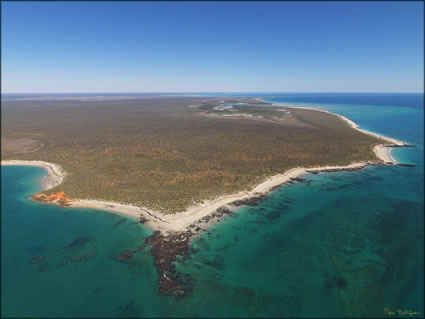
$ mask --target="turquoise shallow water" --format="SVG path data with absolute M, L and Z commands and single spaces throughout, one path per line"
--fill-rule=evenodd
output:
M 424 217 L 423 184 L 423 95 L 407 96 L 309 95 L 269 96 L 269 101 L 305 105 L 315 105 L 346 116 L 360 124 L 364 128 L 412 143 L 416 147 L 396 149 L 392 154 L 400 161 L 415 164 L 415 168 L 399 167 L 370 167 L 360 171 L 304 175 L 305 181 L 278 189 L 257 206 L 241 208 L 235 216 L 227 218 L 193 241 L 191 253 L 177 265 L 181 276 L 193 284 L 193 292 L 188 298 L 158 296 L 156 284 L 158 277 L 149 248 L 139 251 L 129 263 L 123 263 L 116 260 L 122 250 L 133 248 L 142 243 L 152 232 L 132 220 L 111 214 L 92 210 L 61 208 L 43 205 L 27 200 L 27 196 L 38 190 L 43 170 L 32 167 L 2 167 L 2 316 L 138 317 L 227 316 L 324 317 L 383 316 L 385 307 L 423 312 Z M 44 256 L 39 263 L 31 264 L 31 259 Z

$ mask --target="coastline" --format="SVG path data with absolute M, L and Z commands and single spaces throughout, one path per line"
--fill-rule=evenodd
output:
M 302 181 L 301 176 L 308 173 L 317 174 L 321 172 L 352 171 L 361 169 L 370 165 L 395 165 L 408 166 L 408 164 L 401 164 L 391 157 L 390 151 L 392 147 L 409 146 L 406 143 L 360 129 L 355 123 L 343 116 L 326 111 L 309 108 L 316 111 L 320 111 L 336 115 L 354 128 L 366 134 L 375 136 L 390 143 L 375 145 L 373 149 L 378 160 L 370 161 L 355 162 L 345 166 L 299 167 L 290 169 L 283 173 L 271 176 L 250 190 L 243 191 L 206 200 L 201 204 L 195 204 L 189 207 L 185 211 L 170 215 L 146 209 L 145 207 L 108 201 L 85 199 L 70 199 L 64 196 L 63 192 L 52 195 L 42 198 L 32 195 L 31 199 L 50 204 L 57 204 L 68 207 L 96 209 L 121 215 L 137 220 L 153 230 L 153 234 L 146 239 L 145 243 L 131 249 L 122 251 L 117 260 L 124 261 L 132 258 L 133 254 L 147 246 L 151 246 L 151 253 L 154 258 L 159 275 L 158 289 L 160 294 L 179 296 L 183 296 L 191 291 L 191 286 L 185 284 L 178 278 L 175 263 L 179 256 L 184 256 L 188 254 L 191 240 L 227 215 L 232 215 L 237 207 L 248 205 L 254 205 L 264 198 L 275 189 L 286 184 Z M 2 160 L 1 165 L 17 165 L 41 167 L 47 171 L 47 176 L 43 178 L 42 183 L 43 190 L 50 189 L 62 183 L 67 174 L 60 165 L 39 161 Z
M 15 160 L 2 160 L 0 165 L 19 166 L 33 166 L 43 168 L 48 174 L 41 180 L 42 190 L 48 190 L 62 183 L 65 178 L 67 174 L 60 165 L 46 162 L 42 161 Z
M 345 166 L 327 166 L 310 168 L 300 167 L 290 169 L 282 174 L 278 174 L 270 177 L 250 190 L 243 191 L 233 194 L 225 195 L 205 201 L 201 204 L 195 204 L 189 207 L 184 211 L 171 215 L 167 215 L 144 207 L 110 201 L 86 199 L 73 199 L 66 205 L 70 207 L 98 209 L 137 219 L 153 230 L 166 234 L 186 231 L 192 228 L 192 235 L 201 232 L 217 221 L 226 213 L 231 212 L 240 206 L 262 198 L 279 186 L 296 181 L 301 176 L 307 173 L 316 174 L 320 172 L 325 172 L 349 170 L 357 170 L 370 165 L 399 164 L 391 155 L 390 151 L 392 147 L 408 146 L 408 144 L 391 138 L 363 130 L 355 123 L 344 116 L 326 111 L 309 107 L 298 107 L 335 115 L 353 128 L 364 133 L 386 141 L 392 144 L 380 144 L 375 146 L 373 150 L 379 160 L 353 163 Z M 2 160 L 1 165 L 8 165 L 37 166 L 46 170 L 47 175 L 42 181 L 43 190 L 48 190 L 62 183 L 67 174 L 60 165 L 41 161 L 9 160 Z M 294 107 L 290 105 L 272 103 L 276 106 Z
M 294 104 L 278 103 L 273 103 L 258 99 L 259 100 L 266 103 L 271 103 L 272 106 L 279 106 L 287 108 L 291 108 L 306 109 L 325 113 L 333 115 L 339 118 L 345 122 L 354 129 L 363 133 L 377 138 L 388 142 L 391 144 L 380 144 L 375 146 L 373 150 L 377 157 L 381 160 L 387 163 L 396 165 L 400 163 L 394 159 L 391 155 L 391 149 L 395 147 L 405 147 L 410 145 L 405 142 L 399 141 L 399 140 L 375 133 L 362 129 L 359 125 L 354 122 L 346 117 L 342 115 L 317 108 L 305 106 L 299 106 Z

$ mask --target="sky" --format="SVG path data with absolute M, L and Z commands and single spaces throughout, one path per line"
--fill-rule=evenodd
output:
M 1 2 L 1 93 L 140 92 L 424 92 L 424 2 L 174 2 Z

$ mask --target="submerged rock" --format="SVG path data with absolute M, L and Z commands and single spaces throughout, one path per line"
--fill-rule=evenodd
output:
M 126 221 L 126 220 L 125 216 L 124 218 L 122 218 L 116 222 L 115 222 L 113 226 L 116 227 L 120 225 L 121 224 Z
M 415 167 L 415 165 L 411 164 L 405 164 L 399 163 L 398 166 L 405 167 Z
M 244 199 L 234 201 L 229 204 L 235 206 L 240 206 L 247 205 L 254 206 L 256 205 L 267 196 L 263 194 L 259 194 L 261 195 L 251 197 Z
M 118 258 L 119 261 L 122 261 L 131 259 L 133 255 L 133 251 L 129 250 L 126 250 L 122 252 Z
M 80 262 L 84 262 L 89 260 L 90 259 L 94 258 L 97 254 L 97 252 L 95 248 L 90 247 L 88 248 L 83 248 L 76 252 L 74 255 L 70 257 L 70 261 L 74 263 Z
M 141 224 L 145 224 L 148 220 L 149 221 L 148 219 L 141 215 L 139 220 Z
M 83 259 L 81 257 L 77 256 L 73 256 L 70 258 L 71 262 L 75 263 L 83 261 Z
M 33 258 L 30 262 L 31 264 L 35 264 L 39 263 L 45 259 L 45 256 L 41 256 Z
M 93 240 L 94 239 L 89 237 L 83 236 L 82 236 L 75 239 L 68 245 L 62 248 L 66 249 L 78 247 L 84 246 L 87 243 Z
M 153 235 L 148 238 L 145 243 L 152 246 L 151 253 L 155 259 L 155 264 L 160 275 L 159 286 L 159 292 L 163 294 L 181 296 L 185 295 L 191 290 L 182 283 L 177 277 L 174 262 L 177 261 L 177 256 L 187 256 L 189 245 L 188 246 L 189 240 L 192 234 L 190 231 L 177 233 L 167 236 L 162 235 L 159 231 L 155 231 Z

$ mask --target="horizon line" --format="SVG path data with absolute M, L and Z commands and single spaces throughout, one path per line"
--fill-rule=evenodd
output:
M 293 93 L 330 93 L 335 94 L 342 93 L 340 94 L 347 93 L 372 94 L 424 94 L 424 91 L 394 91 L 390 92 L 368 91 L 291 91 L 230 91 L 224 92 L 226 91 L 187 91 L 175 92 L 171 91 L 155 92 L 127 92 L 123 91 L 119 92 L 104 92 L 88 91 L 86 92 L 1 92 L 1 95 L 8 94 L 201 94 L 205 93 L 210 94 L 215 94 L 219 93 L 228 94 L 247 94 L 258 93 L 262 94 Z

